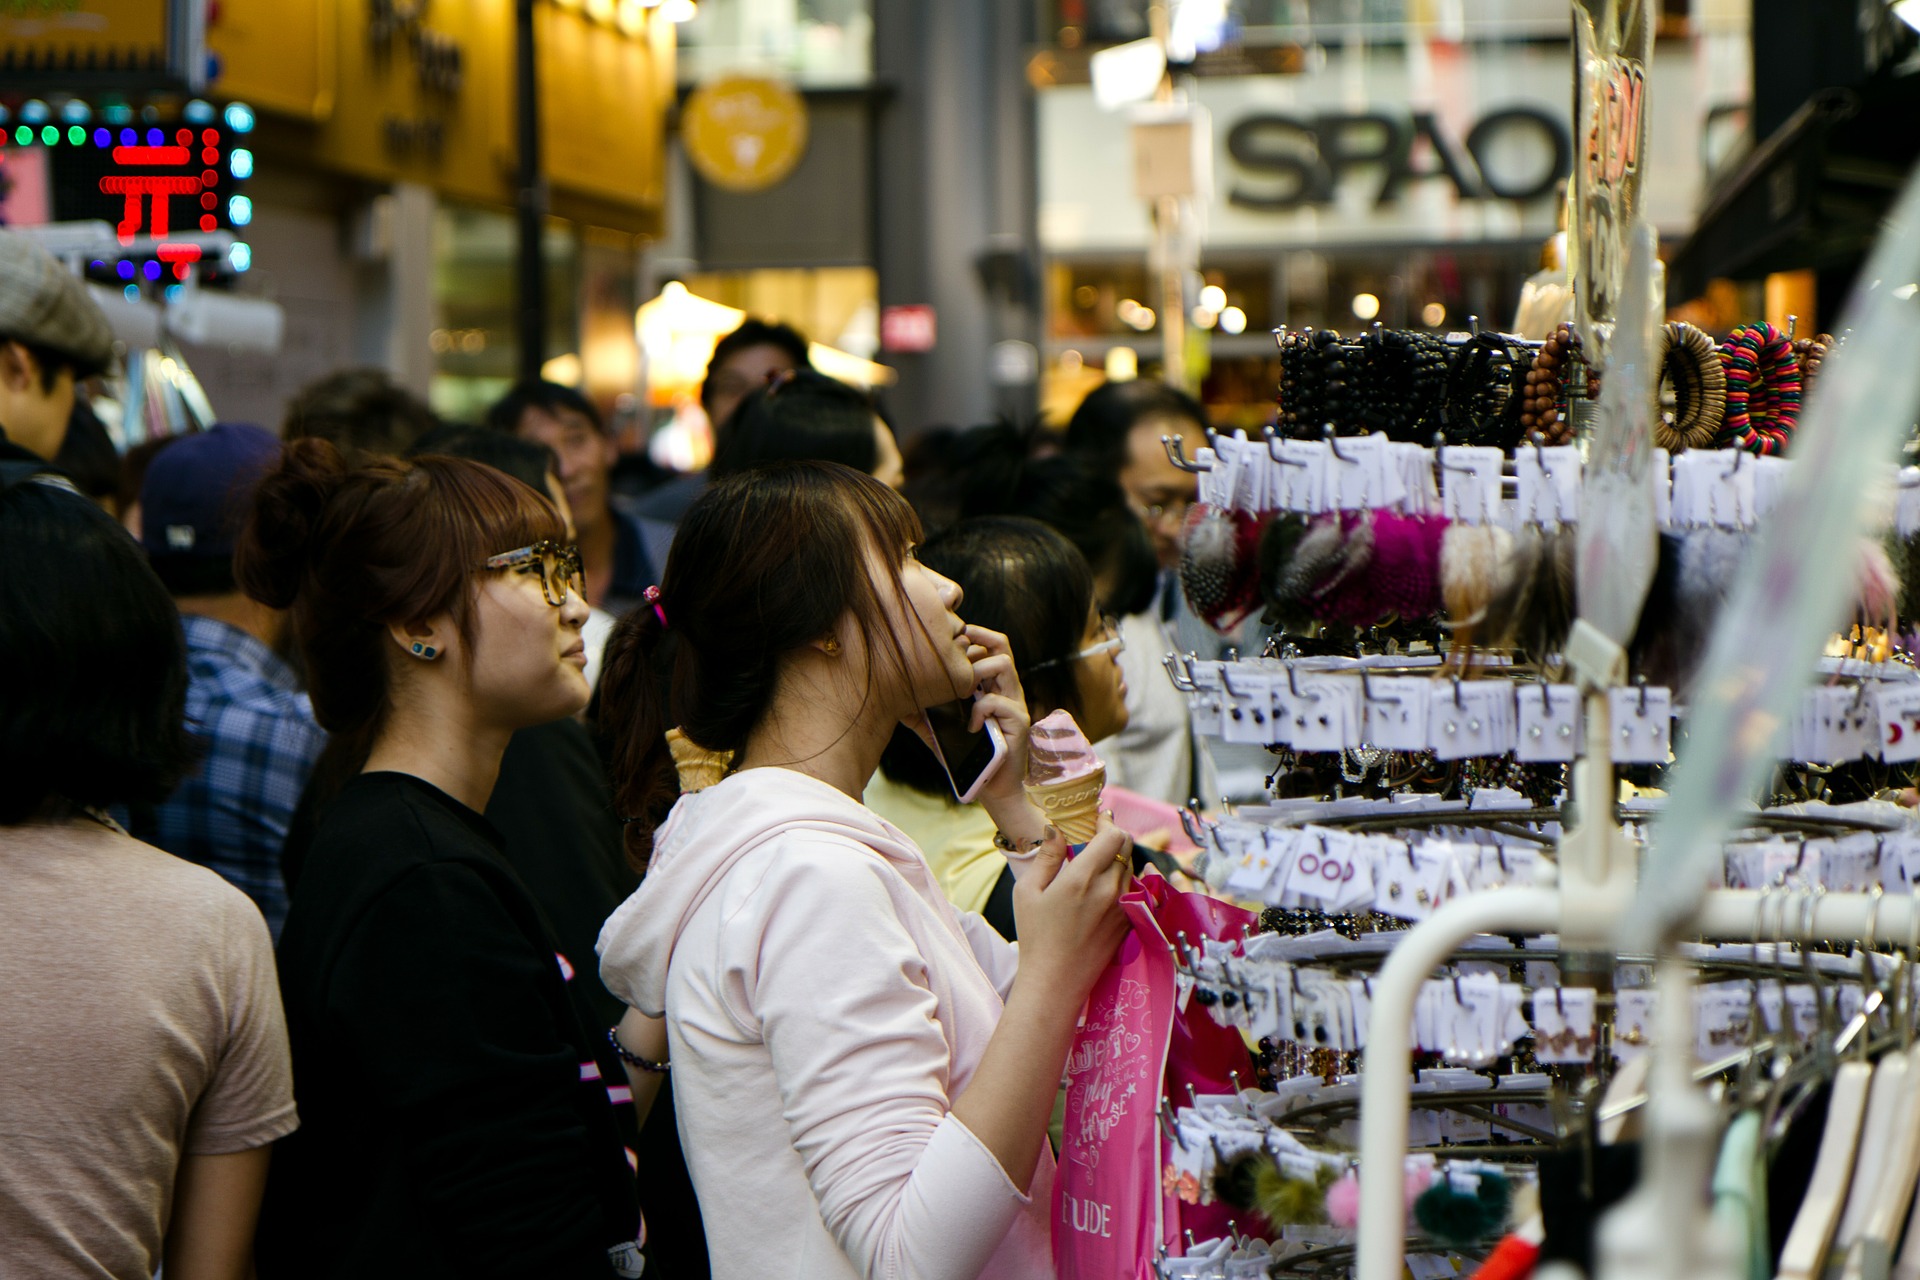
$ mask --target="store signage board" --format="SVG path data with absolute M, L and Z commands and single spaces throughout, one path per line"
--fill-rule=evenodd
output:
M 1427 76 L 1416 76 L 1401 49 L 1374 49 L 1356 67 L 1334 58 L 1327 68 L 1299 75 L 1201 78 L 1192 92 L 1211 117 L 1211 177 L 1205 201 L 1205 242 L 1210 250 L 1544 239 L 1558 230 L 1557 178 L 1572 172 L 1579 149 L 1571 111 L 1566 46 L 1471 46 Z M 1101 112 L 1089 86 L 1062 86 L 1039 93 L 1041 240 L 1049 253 L 1142 252 L 1154 239 L 1146 206 L 1132 196 L 1133 144 L 1126 112 Z M 1700 190 L 1698 150 L 1706 112 L 1687 50 L 1678 47 L 1655 58 L 1647 75 L 1662 104 L 1662 128 L 1647 140 L 1642 171 L 1648 173 L 1646 215 L 1658 228 L 1678 232 L 1691 227 Z
M 0 0 L 0 86 L 36 92 L 186 90 L 199 91 L 206 84 L 205 0 Z
M 1575 321 L 1589 357 L 1602 368 L 1607 368 L 1608 343 L 1619 315 L 1625 279 L 1628 241 L 1648 188 L 1645 165 L 1650 127 L 1648 69 L 1652 54 L 1653 5 L 1650 0 L 1574 0 L 1575 48 L 1575 118 L 1582 139 L 1573 184 L 1573 220 L 1577 234 L 1570 236 L 1575 294 Z
M 681 132 L 690 162 L 704 179 L 730 191 L 749 192 L 765 190 L 777 185 L 792 172 L 805 154 L 809 122 L 803 98 L 786 85 L 759 77 L 728 76 L 703 84 L 688 98 L 682 113 Z
M 927 353 L 935 348 L 937 336 L 936 315 L 933 306 L 922 304 L 904 304 L 884 307 L 881 314 L 880 331 L 882 349 L 888 353 L 903 354 Z

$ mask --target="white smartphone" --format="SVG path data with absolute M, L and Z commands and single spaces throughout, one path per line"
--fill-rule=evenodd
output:
M 955 796 L 961 803 L 972 803 L 978 796 L 982 787 L 1001 766 L 1007 755 L 1006 741 L 997 725 L 989 719 L 981 731 L 972 731 L 970 722 L 975 704 L 971 698 L 926 709 L 923 714 L 931 736 L 934 754 L 946 773 Z

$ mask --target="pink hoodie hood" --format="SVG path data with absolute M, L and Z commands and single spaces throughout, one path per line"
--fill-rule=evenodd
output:
M 797 831 L 820 833 L 859 843 L 883 858 L 932 900 L 945 902 L 919 849 L 907 835 L 831 785 L 791 769 L 759 768 L 737 773 L 700 792 L 681 797 L 656 833 L 655 848 L 642 884 L 607 920 L 596 944 L 607 989 L 637 1010 L 652 1017 L 664 1016 L 668 970 L 675 946 L 691 919 L 737 863 L 767 841 Z

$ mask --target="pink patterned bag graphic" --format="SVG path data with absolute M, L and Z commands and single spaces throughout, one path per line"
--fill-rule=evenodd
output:
M 1156 1253 L 1192 1229 L 1197 1239 L 1224 1234 L 1231 1209 L 1198 1203 L 1198 1189 L 1169 1184 L 1160 1172 L 1170 1166 L 1157 1114 L 1163 1097 L 1172 1105 L 1184 1105 L 1190 1085 L 1195 1093 L 1228 1093 L 1233 1072 L 1249 1084 L 1254 1076 L 1251 1056 L 1237 1032 L 1218 1026 L 1198 1005 L 1183 1013 L 1178 1007 L 1172 938 L 1184 931 L 1190 944 L 1237 936 L 1255 921 L 1251 914 L 1216 900 L 1177 891 L 1151 870 L 1122 899 L 1133 929 L 1093 989 L 1069 1058 L 1064 1135 L 1055 1186 L 1056 1216 L 1052 1237 L 1056 1272 L 1061 1276 L 1153 1280 Z

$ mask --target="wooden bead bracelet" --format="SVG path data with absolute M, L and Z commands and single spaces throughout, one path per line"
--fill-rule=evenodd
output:
M 1672 386 L 1675 406 L 1671 421 L 1659 406 L 1656 386 L 1656 410 L 1652 421 L 1655 444 L 1676 454 L 1688 448 L 1709 448 L 1722 428 L 1727 407 L 1727 377 L 1713 338 L 1695 326 L 1681 321 L 1666 324 L 1655 338 L 1655 365 L 1661 369 L 1660 386 Z

